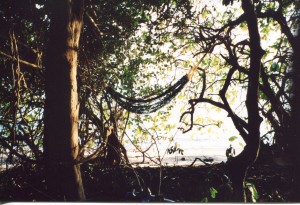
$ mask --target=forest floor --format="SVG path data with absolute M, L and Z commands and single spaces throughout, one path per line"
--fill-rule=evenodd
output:
M 188 166 L 182 167 L 177 166 L 171 167 L 154 167 L 144 167 L 132 168 L 110 167 L 105 168 L 91 164 L 82 165 L 82 173 L 86 196 L 88 202 L 113 202 L 153 200 L 159 201 L 164 198 L 179 202 L 204 202 L 208 201 L 217 202 L 221 202 L 230 201 L 229 194 L 231 191 L 230 181 L 226 175 L 224 162 L 219 164 L 207 165 L 192 167 Z M 30 165 L 31 166 L 21 166 L 9 169 L 0 173 L 0 201 L 53 201 L 53 198 L 50 197 L 45 190 L 45 183 L 41 168 Z M 266 165 L 258 164 L 249 169 L 246 181 L 249 188 L 247 190 L 249 201 L 254 200 L 258 202 L 288 202 L 291 189 L 291 183 L 290 170 L 273 164 Z M 157 198 L 146 196 L 145 192 L 140 193 L 143 186 L 145 190 L 150 189 L 153 195 L 160 195 Z

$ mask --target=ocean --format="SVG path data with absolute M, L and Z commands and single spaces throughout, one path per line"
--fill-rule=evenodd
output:
M 127 151 L 128 158 L 131 163 L 136 164 L 140 166 L 158 166 L 161 159 L 161 164 L 164 166 L 187 166 L 192 164 L 196 158 L 200 158 L 202 160 L 206 160 L 211 161 L 208 163 L 218 163 L 227 161 L 226 153 L 226 149 L 228 149 L 231 143 L 227 140 L 213 139 L 209 138 L 195 139 L 188 139 L 180 138 L 176 140 L 178 147 L 183 150 L 183 154 L 176 152 L 172 154 L 167 153 L 166 149 L 174 144 L 167 141 L 159 142 L 157 148 L 154 144 L 145 154 L 145 160 L 143 164 L 143 154 L 135 149 L 131 144 L 125 144 Z M 242 150 L 242 147 L 234 143 L 233 147 L 235 151 L 235 155 L 239 154 Z M 151 142 L 144 142 L 141 150 L 146 150 L 151 144 Z M 199 160 L 197 160 L 194 165 L 203 165 L 204 163 Z

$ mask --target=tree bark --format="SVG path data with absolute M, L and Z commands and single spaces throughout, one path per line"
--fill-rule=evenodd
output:
M 79 108 L 77 88 L 77 64 L 79 40 L 83 21 L 83 0 L 53 0 L 49 2 L 50 19 L 51 19 L 48 47 L 46 61 L 46 84 L 45 121 L 44 155 L 45 157 L 45 173 L 48 191 L 57 200 L 65 200 L 70 201 L 85 200 L 85 195 L 81 175 L 80 166 L 75 163 L 78 153 L 78 122 Z
M 233 185 L 234 191 L 233 201 L 247 201 L 244 189 L 245 178 L 246 178 L 248 168 L 256 161 L 259 152 L 260 142 L 260 132 L 259 130 L 262 119 L 259 114 L 258 99 L 259 78 L 260 74 L 261 66 L 261 59 L 264 53 L 263 49 L 261 48 L 260 41 L 260 35 L 258 29 L 258 25 L 253 3 L 249 0 L 242 0 L 242 8 L 246 17 L 250 40 L 250 67 L 248 76 L 249 78 L 247 94 L 246 102 L 246 106 L 248 115 L 248 134 L 245 139 L 246 145 L 244 149 L 240 155 L 233 159 L 229 164 L 229 171 Z

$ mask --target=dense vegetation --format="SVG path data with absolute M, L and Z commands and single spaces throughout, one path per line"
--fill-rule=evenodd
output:
M 0 155 L 2 164 L 0 178 L 1 200 L 15 200 L 30 201 L 35 200 L 68 201 L 89 200 L 106 201 L 141 200 L 149 195 L 147 186 L 157 195 L 152 200 L 162 200 L 161 193 L 177 201 L 299 201 L 300 180 L 299 172 L 300 120 L 299 105 L 299 38 L 297 34 L 299 19 L 299 1 L 290 0 L 260 1 L 243 0 L 239 1 L 218 0 L 210 2 L 182 0 L 137 1 L 71 0 L 22 0 L 0 1 L 0 80 Z M 227 163 L 214 165 L 204 162 L 207 166 L 197 167 L 165 167 L 162 161 L 164 154 L 159 153 L 158 142 L 169 140 L 168 154 L 183 153 L 173 139 L 177 132 L 188 133 L 196 130 L 200 136 L 211 128 L 222 129 L 223 120 L 201 114 L 202 109 L 212 113 L 226 113 L 232 122 L 230 129 L 238 132 L 240 136 L 231 136 L 230 141 L 241 139 L 244 143 L 242 152 L 235 157 L 228 156 Z M 159 168 L 136 168 L 128 161 L 125 141 Z M 134 189 L 140 189 L 142 196 L 136 197 L 124 195 Z M 194 179 L 198 180 L 193 191 L 177 191 L 182 187 L 191 187 Z M 153 147 L 157 148 L 158 156 L 151 156 L 148 151 Z M 149 146 L 142 146 L 145 141 L 150 141 Z M 275 186 L 269 190 L 268 183 Z

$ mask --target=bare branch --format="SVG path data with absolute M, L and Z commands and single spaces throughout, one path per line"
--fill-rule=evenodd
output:
M 5 57 L 10 59 L 14 61 L 19 61 L 19 63 L 21 63 L 25 65 L 29 66 L 36 69 L 41 69 L 43 68 L 35 64 L 33 64 L 21 59 L 16 59 L 16 58 L 1 51 L 0 50 L 0 55 L 5 56 Z
M 98 26 L 95 21 L 88 12 L 85 12 L 85 13 L 88 18 L 90 22 L 93 26 L 97 32 L 98 33 L 101 44 L 103 45 L 103 43 L 101 39 L 101 38 L 103 34 Z

